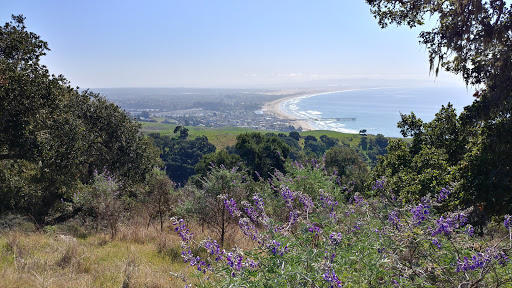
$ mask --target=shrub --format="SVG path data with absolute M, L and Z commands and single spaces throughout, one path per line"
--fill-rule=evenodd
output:
M 510 217 L 505 219 L 505 227 L 509 233 L 493 240 L 476 237 L 467 219 L 468 210 L 441 213 L 438 207 L 451 196 L 449 189 L 443 189 L 435 194 L 424 197 L 417 203 L 405 202 L 388 189 L 385 179 L 379 179 L 373 186 L 373 193 L 380 196 L 373 199 L 365 199 L 358 193 L 352 193 L 347 202 L 341 193 L 319 192 L 317 197 L 290 188 L 295 179 L 286 179 L 276 191 L 282 201 L 281 213 L 287 211 L 288 218 L 280 220 L 267 213 L 267 200 L 256 193 L 246 201 L 238 202 L 228 195 L 223 196 L 225 210 L 238 222 L 240 230 L 254 243 L 256 248 L 246 251 L 236 248 L 225 250 L 214 240 L 208 238 L 195 243 L 193 233 L 188 229 L 183 220 L 174 219 L 175 230 L 182 239 L 182 258 L 198 271 L 193 275 L 200 278 L 205 274 L 214 274 L 210 279 L 218 279 L 217 283 L 199 281 L 201 287 L 219 286 L 228 287 L 340 287 L 344 286 L 359 287 L 392 286 L 415 287 L 431 287 L 438 286 L 453 287 L 500 286 L 512 282 L 508 257 L 511 223 Z M 208 251 L 207 256 L 194 254 L 198 246 Z
M 111 237 L 112 239 L 114 237 L 117 231 L 117 226 L 123 214 L 123 206 L 120 197 L 120 189 L 121 185 L 106 169 L 102 173 L 94 172 L 94 177 L 91 184 L 84 186 L 83 192 L 79 192 L 74 195 L 74 202 L 82 206 L 86 209 L 92 209 L 96 218 L 96 223 L 98 228 L 105 225 L 110 229 Z

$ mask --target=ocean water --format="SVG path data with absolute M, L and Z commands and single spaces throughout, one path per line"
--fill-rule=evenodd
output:
M 388 137 L 402 137 L 396 123 L 401 120 L 400 113 L 409 114 L 413 112 L 425 122 L 431 121 L 442 106 L 450 102 L 459 113 L 474 100 L 472 96 L 473 91 L 464 87 L 387 87 L 382 88 L 358 89 L 304 96 L 283 101 L 278 107 L 284 112 L 296 118 L 307 122 L 316 129 L 337 131 L 347 133 L 356 133 L 365 128 L 368 134 L 382 134 Z

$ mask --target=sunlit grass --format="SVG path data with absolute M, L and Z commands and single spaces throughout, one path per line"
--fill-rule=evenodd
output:
M 53 235 L 40 232 L 5 231 L 0 238 L 0 287 L 183 287 L 183 281 L 178 277 L 172 276 L 181 273 L 187 273 L 189 266 L 180 259 L 179 240 L 168 231 L 162 234 L 156 232 L 148 233 L 148 240 L 143 243 L 129 238 L 111 240 L 108 235 L 98 233 L 84 239 L 77 239 L 71 236 L 58 233 Z M 165 238 L 165 247 L 161 247 L 161 238 Z M 175 253 L 168 253 L 174 249 Z
M 180 238 L 174 232 L 170 222 L 165 223 L 163 232 L 158 231 L 160 227 L 143 225 L 144 221 L 134 220 L 122 224 L 115 238 L 111 239 L 109 233 L 89 232 L 87 237 L 77 238 L 65 232 L 71 230 L 65 226 L 57 226 L 55 233 L 45 233 L 41 231 L 28 232 L 14 229 L 0 232 L 0 287 L 139 287 L 183 287 L 186 283 L 181 279 L 186 276 L 189 284 L 195 282 L 190 276 L 191 269 L 188 264 L 183 262 L 181 255 Z M 236 246 L 249 250 L 254 245 L 237 230 L 229 229 L 238 232 L 227 235 L 226 246 L 230 248 Z M 190 224 L 199 239 L 216 235 L 196 224 Z

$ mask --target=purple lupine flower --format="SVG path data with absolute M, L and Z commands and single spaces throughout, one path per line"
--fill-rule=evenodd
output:
M 190 241 L 193 237 L 193 233 L 189 231 L 189 230 L 184 223 L 183 219 L 177 220 L 179 221 L 174 220 L 173 225 L 176 226 L 174 230 L 178 233 L 182 240 L 182 241 L 186 242 Z
M 301 193 L 298 193 L 299 198 L 299 202 L 301 202 L 304 206 L 304 210 L 309 211 L 307 212 L 311 211 L 311 207 L 312 209 L 314 205 L 313 201 L 309 195 Z
M 253 198 L 254 203 L 260 212 L 262 212 L 264 209 L 264 201 L 262 197 L 257 193 L 255 195 L 254 193 L 252 200 Z
M 282 248 L 282 243 L 279 242 L 275 240 L 273 240 L 268 246 L 268 247 L 273 255 L 277 255 L 282 257 L 286 251 L 287 252 L 289 250 L 287 245 L 283 247 Z
M 225 207 L 228 211 L 231 216 L 238 216 L 240 215 L 240 211 L 237 209 L 235 200 L 232 198 L 228 200 L 224 200 L 224 205 Z
M 463 260 L 458 259 L 458 262 L 456 272 L 462 272 L 469 271 L 469 270 L 473 271 L 477 269 L 481 269 L 485 268 L 486 265 L 491 262 L 493 258 L 490 254 L 478 253 L 477 254 L 472 256 L 471 258 L 465 257 L 463 257 Z
M 510 215 L 505 215 L 504 218 L 504 224 L 505 228 L 510 230 L 512 227 L 512 216 Z
M 386 180 L 383 176 L 380 180 L 376 180 L 376 181 L 375 185 L 372 186 L 372 190 L 382 189 L 384 188 L 385 180 Z
M 428 205 L 420 204 L 419 205 L 410 210 L 410 211 L 412 214 L 412 218 L 413 224 L 414 226 L 418 226 L 427 219 L 428 215 L 430 214 L 429 209 L 430 208 Z
M 356 205 L 360 207 L 368 205 L 368 204 L 364 199 L 364 198 L 360 196 L 357 194 L 353 196 L 353 203 L 354 201 Z
M 435 237 L 432 241 L 432 244 L 438 247 L 439 248 L 443 247 L 442 246 L 438 239 L 436 238 Z
M 324 274 L 323 275 L 323 279 L 328 282 L 329 282 L 331 288 L 332 287 L 342 287 L 341 281 L 338 278 L 334 270 L 331 270 Z
M 250 259 L 247 263 L 249 267 L 254 269 L 258 267 L 258 262 L 255 262 L 255 261 L 251 259 L 251 261 Z
M 322 230 L 320 227 L 316 226 L 315 222 L 311 227 L 308 228 L 308 231 L 316 236 L 323 231 Z
M 239 226 L 243 233 L 249 238 L 254 241 L 256 241 L 260 244 L 264 243 L 263 242 L 262 236 L 261 236 L 253 223 L 247 218 L 240 218 L 239 221 Z
M 209 255 L 214 255 L 216 256 L 215 261 L 217 262 L 221 260 L 225 252 L 223 251 L 225 250 L 221 250 L 221 246 L 219 244 L 218 245 L 216 240 L 210 241 L 212 240 L 206 240 L 203 245 L 206 250 L 211 254 Z
M 401 221 L 399 217 L 399 213 L 397 211 L 393 211 L 389 214 L 388 219 L 388 220 L 393 227 L 399 231 L 400 231 L 401 225 L 400 223 Z
M 473 236 L 474 234 L 474 229 L 471 225 L 467 225 L 466 228 L 466 230 L 464 232 L 469 236 Z
M 247 215 L 251 220 L 252 222 L 257 223 L 258 221 L 259 215 L 258 211 L 247 202 L 243 200 L 242 205 L 244 206 L 244 210 Z
M 296 210 L 292 210 L 294 211 L 290 211 L 289 215 L 289 219 L 288 226 L 291 226 L 296 223 L 299 217 L 299 212 Z
M 460 212 L 458 213 L 450 213 L 447 217 L 441 216 L 436 222 L 435 227 L 432 228 L 431 236 L 435 236 L 441 234 L 449 235 L 456 229 L 464 227 L 467 222 L 467 212 Z
M 323 208 L 331 208 L 331 210 L 335 208 L 334 207 L 338 205 L 338 201 L 334 201 L 336 200 L 330 195 L 323 192 L 325 191 L 320 190 L 320 198 L 319 200 Z
M 450 191 L 448 185 L 446 188 L 442 188 L 440 192 L 436 195 L 437 201 L 437 202 L 441 203 L 443 200 L 447 199 L 451 192 Z
M 293 208 L 293 207 L 292 203 L 296 196 L 296 193 L 292 191 L 286 186 L 284 186 L 281 191 L 281 194 L 285 202 L 288 209 L 292 210 Z
M 334 232 L 330 234 L 329 237 L 330 240 L 332 245 L 336 245 L 340 244 L 343 236 L 343 234 L 339 232 L 338 233 L 334 233 Z

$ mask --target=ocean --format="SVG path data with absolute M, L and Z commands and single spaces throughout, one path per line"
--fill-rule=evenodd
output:
M 474 100 L 472 96 L 473 91 L 464 87 L 450 87 L 395 87 L 360 89 L 326 93 L 305 96 L 289 99 L 282 102 L 279 107 L 283 112 L 306 122 L 318 130 L 328 130 L 349 133 L 359 133 L 361 129 L 366 129 L 368 134 L 382 134 L 388 137 L 401 137 L 400 130 L 397 126 L 397 122 L 401 120 L 400 113 L 409 114 L 413 112 L 425 122 L 431 121 L 443 105 L 447 105 L 449 101 L 459 113 Z

